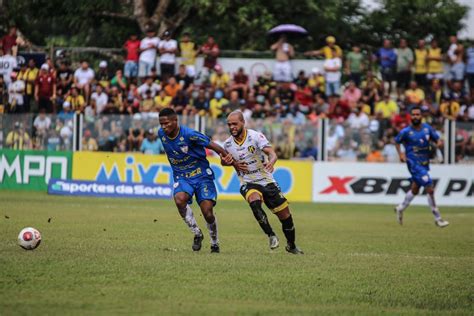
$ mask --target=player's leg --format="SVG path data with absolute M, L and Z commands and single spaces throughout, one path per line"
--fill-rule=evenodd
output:
M 428 203 L 435 219 L 435 224 L 439 227 L 443 228 L 449 225 L 449 222 L 442 219 L 438 208 L 435 201 L 434 194 L 434 189 L 433 185 L 430 185 L 425 188 L 427 195 Z
M 414 181 L 412 181 L 412 184 L 410 189 L 405 196 L 405 197 L 402 203 L 395 207 L 395 211 L 397 215 L 397 220 L 400 225 L 403 225 L 403 213 L 405 209 L 409 206 L 412 201 L 419 192 L 419 190 L 420 186 Z
M 279 241 L 274 232 L 269 222 L 266 214 L 262 207 L 263 196 L 262 193 L 251 185 L 245 185 L 241 187 L 241 193 L 247 201 L 252 211 L 255 218 L 259 224 L 264 233 L 269 237 L 269 243 L 271 249 L 276 249 L 279 245 Z
M 217 197 L 217 192 L 213 180 L 207 181 L 201 181 L 195 185 L 195 192 L 197 201 L 201 209 L 201 211 L 206 222 L 210 237 L 211 247 L 211 252 L 216 253 L 220 252 L 217 222 L 213 209 L 216 203 Z
M 282 229 L 285 236 L 287 240 L 287 245 L 285 249 L 289 252 L 295 254 L 304 254 L 296 245 L 296 233 L 292 216 L 289 209 L 289 204 L 287 200 L 282 193 L 279 187 L 274 183 L 269 183 L 265 188 L 263 194 L 264 201 L 267 207 L 271 209 L 274 214 L 278 217 L 282 225 Z
M 200 251 L 201 247 L 203 236 L 202 232 L 197 223 L 192 210 L 190 206 L 189 207 L 189 202 L 193 194 L 193 189 L 187 182 L 181 181 L 175 183 L 174 199 L 179 213 L 183 220 L 189 228 L 194 235 L 194 238 L 192 248 L 195 251 Z

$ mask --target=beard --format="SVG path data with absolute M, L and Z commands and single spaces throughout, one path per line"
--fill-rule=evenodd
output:
M 412 119 L 412 124 L 415 126 L 419 126 L 421 124 L 421 120 L 419 119 Z
M 241 128 L 236 131 L 236 135 L 234 137 L 240 138 L 238 137 L 242 136 L 243 130 L 244 128 L 243 127 Z

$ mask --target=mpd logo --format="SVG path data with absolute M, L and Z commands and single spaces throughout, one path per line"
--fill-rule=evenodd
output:
M 319 194 L 326 195 L 337 194 L 335 195 L 368 194 L 374 194 L 395 195 L 408 192 L 411 186 L 411 182 L 407 178 L 384 177 L 368 177 L 342 176 L 328 176 L 327 178 L 330 184 L 320 191 Z M 470 197 L 474 196 L 474 182 L 469 183 L 466 179 L 449 179 L 444 187 L 437 187 L 440 179 L 433 179 L 433 183 L 434 187 L 441 191 L 444 196 L 449 196 L 454 193 L 463 193 L 467 188 L 466 197 Z M 421 194 L 426 194 L 424 189 Z

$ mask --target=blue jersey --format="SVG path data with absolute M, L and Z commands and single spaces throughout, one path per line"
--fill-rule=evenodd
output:
M 411 126 L 406 127 L 398 134 L 396 138 L 396 142 L 404 145 L 405 149 L 406 156 L 408 161 L 415 164 L 419 164 L 425 166 L 429 166 L 430 154 L 430 142 L 434 142 L 438 141 L 439 137 L 435 130 L 429 125 L 423 122 L 419 131 Z
M 172 169 L 175 182 L 184 178 L 194 182 L 195 180 L 200 181 L 203 177 L 214 180 L 214 175 L 206 157 L 205 147 L 210 143 L 210 138 L 207 136 L 185 126 L 180 126 L 178 134 L 175 138 L 172 139 L 165 135 L 164 131 L 160 128 L 158 132 L 158 135 L 161 140 Z

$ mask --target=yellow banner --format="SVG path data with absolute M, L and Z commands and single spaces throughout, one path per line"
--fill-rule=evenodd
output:
M 73 157 L 73 167 L 72 176 L 74 180 L 87 180 L 105 183 L 110 182 L 127 182 L 147 184 L 173 184 L 172 170 L 165 155 L 148 155 L 137 153 L 108 153 L 86 152 L 76 152 Z M 275 167 L 274 177 L 289 201 L 311 201 L 312 195 L 312 170 L 313 166 L 312 162 L 294 161 L 287 161 L 279 160 Z M 216 178 L 215 182 L 219 194 L 218 198 L 236 200 L 241 199 L 239 178 L 233 168 L 221 166 L 218 158 L 208 158 Z

